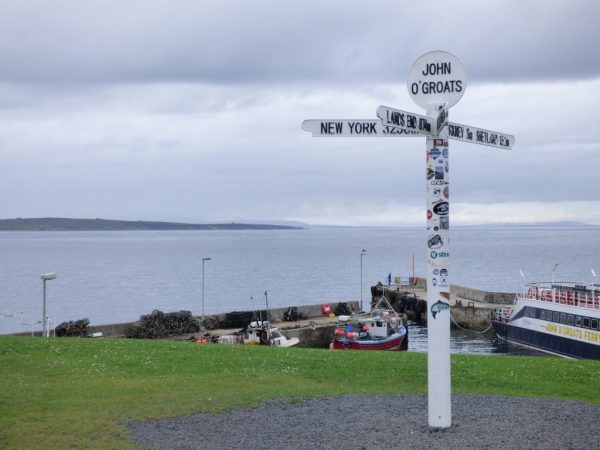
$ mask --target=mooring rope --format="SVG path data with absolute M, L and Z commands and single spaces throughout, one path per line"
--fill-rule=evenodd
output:
M 452 316 L 452 313 L 450 316 L 453 323 L 459 328 L 466 331 L 469 331 L 480 334 L 485 334 L 491 327 L 492 329 L 492 324 L 482 331 L 479 331 L 471 329 L 465 328 L 459 325 Z

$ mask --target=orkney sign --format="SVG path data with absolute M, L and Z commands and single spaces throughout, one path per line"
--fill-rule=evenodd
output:
M 466 89 L 466 74 L 462 63 L 454 56 L 446 52 L 436 51 L 425 54 L 414 63 L 408 76 L 407 86 L 410 95 L 417 105 L 424 109 L 426 116 L 382 106 L 376 109 L 379 120 L 305 120 L 301 127 L 315 136 L 328 137 L 390 137 L 425 136 L 426 165 L 425 170 L 426 194 L 426 250 L 428 351 L 428 389 L 429 427 L 446 428 L 451 426 L 450 323 L 450 235 L 449 140 L 456 140 L 506 149 L 512 149 L 515 139 L 512 135 L 449 122 L 449 109 L 461 99 Z
M 506 149 L 511 149 L 515 139 L 512 135 L 482 129 L 453 123 L 448 123 L 448 130 L 449 138 L 463 141 Z
M 313 137 L 381 137 L 386 136 L 390 137 L 411 136 L 418 136 L 418 134 L 410 130 L 385 124 L 380 120 L 368 120 L 324 119 L 306 120 L 302 123 L 303 130 L 311 132 Z
M 409 93 L 416 104 L 427 110 L 432 106 L 447 103 L 448 108 L 454 106 L 462 97 L 466 88 L 466 74 L 462 63 L 454 56 L 446 52 L 434 51 L 424 55 L 415 62 L 409 72 L 407 83 Z

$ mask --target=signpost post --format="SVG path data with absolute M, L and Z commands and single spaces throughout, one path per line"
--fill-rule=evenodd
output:
M 454 56 L 446 52 L 434 51 L 421 56 L 413 65 L 409 73 L 407 82 L 409 93 L 414 101 L 426 111 L 426 116 L 381 106 L 377 110 L 378 120 L 305 120 L 302 125 L 304 130 L 312 132 L 313 136 L 359 137 L 376 136 L 426 136 L 427 234 L 426 248 L 427 264 L 428 385 L 428 419 L 430 427 L 447 428 L 451 426 L 450 341 L 450 290 L 449 276 L 450 272 L 449 227 L 450 208 L 449 195 L 449 159 L 448 140 L 453 139 L 511 150 L 515 136 L 448 122 L 448 110 L 462 98 L 467 85 L 466 74 L 461 62 Z

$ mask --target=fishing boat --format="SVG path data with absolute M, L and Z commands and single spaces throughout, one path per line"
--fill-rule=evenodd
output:
M 299 339 L 295 337 L 288 339 L 275 327 L 271 325 L 270 321 L 264 320 L 254 320 L 244 329 L 236 333 L 218 336 L 217 343 L 230 344 L 259 345 L 270 345 L 282 347 L 293 347 L 299 343 Z
M 396 312 L 383 295 L 373 307 L 370 314 L 360 314 L 349 316 L 340 316 L 341 324 L 336 326 L 330 348 L 342 350 L 400 350 L 408 334 L 402 319 Z
M 262 312 L 255 310 L 253 317 L 248 326 L 236 333 L 218 336 L 216 342 L 220 343 L 229 344 L 262 345 L 271 345 L 281 347 L 292 347 L 298 345 L 300 340 L 296 337 L 289 339 L 280 332 L 277 328 L 272 326 L 271 321 L 263 319 Z M 266 317 L 269 317 L 268 294 L 265 290 Z M 251 303 L 254 305 L 251 298 Z
M 517 294 L 514 304 L 492 309 L 491 320 L 498 337 L 509 342 L 535 349 L 544 352 L 571 358 L 583 358 L 600 359 L 600 285 L 588 286 L 576 283 L 531 283 L 525 285 L 522 293 Z

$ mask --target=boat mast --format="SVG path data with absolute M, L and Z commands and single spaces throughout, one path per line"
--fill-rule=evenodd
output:
M 271 345 L 271 325 L 269 316 L 269 312 L 268 299 L 267 291 L 265 291 L 266 312 L 267 326 L 266 331 L 267 343 Z M 264 326 L 263 329 L 264 331 Z
M 265 291 L 265 295 L 266 309 L 267 320 L 271 320 L 269 318 L 269 313 L 268 296 L 267 291 Z

